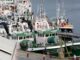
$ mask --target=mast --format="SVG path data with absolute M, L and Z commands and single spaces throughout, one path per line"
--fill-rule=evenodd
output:
M 56 15 L 57 21 L 58 26 L 59 26 L 60 22 L 63 18 L 63 14 L 64 12 L 63 11 L 62 0 L 57 0 L 56 3 L 57 3 L 57 7 L 56 11 L 57 11 Z M 60 49 L 58 49 L 58 54 L 61 59 L 62 60 L 64 60 L 64 49 L 62 47 L 63 42 L 61 38 L 59 36 L 59 41 L 58 41 L 60 45 Z
M 57 8 L 56 9 L 56 15 L 57 21 L 57 25 L 60 26 L 61 22 L 65 21 L 66 18 L 65 13 L 64 4 L 64 0 L 57 0 L 56 3 Z
M 56 13 L 57 25 L 59 25 L 60 21 L 60 17 L 61 19 L 60 15 L 61 7 L 60 1 L 62 0 L 56 0 Z
M 44 4 L 44 0 L 41 0 L 40 9 L 40 18 L 44 18 L 45 16 Z
M 57 21 L 60 17 L 60 5 L 59 0 L 56 0 L 56 4 L 57 2 L 56 7 L 57 5 L 56 12 L 57 12 L 56 15 Z
M 57 6 L 56 13 L 57 11 L 56 15 L 57 21 L 60 17 L 61 19 L 65 18 L 65 13 L 64 4 L 64 0 L 58 0 L 56 1 L 57 5 L 56 3 Z
M 64 0 L 61 0 L 61 10 L 62 8 L 61 13 L 62 14 L 61 17 L 62 19 L 65 18 L 65 11 L 64 4 Z

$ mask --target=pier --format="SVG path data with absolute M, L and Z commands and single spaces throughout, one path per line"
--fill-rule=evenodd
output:
M 0 36 L 0 60 L 11 60 L 11 59 L 13 52 L 16 41 L 17 40 L 13 40 L 5 38 Z

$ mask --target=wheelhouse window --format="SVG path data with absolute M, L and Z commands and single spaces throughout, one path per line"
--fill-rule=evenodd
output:
M 60 29 L 60 32 L 67 32 L 72 33 L 74 31 L 71 29 Z

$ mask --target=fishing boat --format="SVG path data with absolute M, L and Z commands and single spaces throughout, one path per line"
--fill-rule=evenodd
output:
M 49 50 L 53 49 L 57 51 L 58 52 L 60 51 L 58 51 L 62 46 L 62 48 L 65 47 L 75 45 L 75 46 L 80 45 L 80 43 L 78 42 L 72 42 L 73 38 L 72 39 L 73 34 L 72 36 L 73 32 L 73 28 L 74 28 L 72 24 L 71 25 L 66 17 L 65 19 L 64 12 L 63 13 L 61 12 L 60 14 L 60 11 L 64 11 L 63 6 L 62 4 L 62 8 L 59 7 L 61 6 L 59 2 L 58 1 L 58 5 L 57 14 L 56 21 L 50 21 L 50 20 L 46 15 L 44 8 L 44 2 L 43 0 L 41 1 L 39 14 L 38 16 L 34 16 L 32 10 L 32 5 L 30 1 L 31 0 L 23 0 L 19 1 L 15 0 L 15 1 L 12 2 L 14 3 L 7 4 L 7 3 L 3 5 L 1 3 L 0 12 L 1 12 L 0 15 L 3 16 L 4 19 L 4 16 L 7 21 L 9 29 L 10 35 L 11 33 L 10 39 L 13 39 L 18 40 L 16 41 L 20 43 L 20 46 L 25 45 L 28 52 L 29 51 L 34 51 Z M 0 35 L 3 35 L 1 36 L 7 39 L 7 37 L 5 36 L 7 36 L 6 32 L 3 27 L 1 28 L 0 29 Z M 63 41 L 65 43 L 60 43 Z M 61 8 L 63 10 L 60 10 Z M 60 15 L 61 14 L 63 15 Z

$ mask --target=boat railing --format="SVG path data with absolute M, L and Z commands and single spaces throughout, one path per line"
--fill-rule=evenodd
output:
M 49 47 L 58 46 L 61 45 L 57 43 L 53 44 L 55 43 L 49 44 L 44 44 L 46 45 L 42 44 L 44 43 L 36 44 L 33 43 L 29 45 L 28 48 L 36 48 Z M 79 42 L 72 42 L 74 43 L 70 42 L 67 42 L 66 44 L 67 46 L 71 45 L 75 45 L 80 44 Z M 64 46 L 65 46 L 65 43 L 61 44 Z
M 28 49 L 29 48 L 35 48 L 44 47 L 47 46 L 45 47 L 53 46 L 57 46 L 59 44 L 47 44 L 45 45 L 42 43 L 38 44 L 33 44 L 29 45 Z

